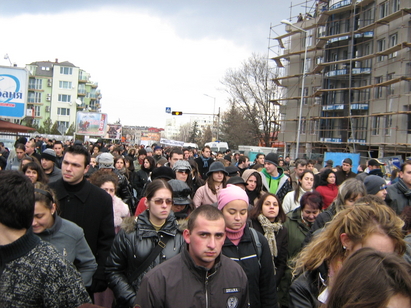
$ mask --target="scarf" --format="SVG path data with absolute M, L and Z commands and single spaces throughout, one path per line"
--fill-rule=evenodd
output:
M 204 158 L 202 155 L 201 158 L 203 162 L 203 168 L 207 168 L 210 166 L 208 164 L 209 158 Z
M 244 233 L 244 229 L 246 225 L 245 223 L 243 226 L 243 227 L 238 230 L 234 230 L 227 227 L 226 228 L 226 234 L 227 238 L 229 238 L 234 245 L 238 246 L 239 243 Z
M 397 186 L 400 191 L 408 198 L 410 198 L 411 196 L 411 189 L 408 188 L 405 184 L 402 179 L 399 179 L 397 183 Z
M 276 242 L 275 235 L 279 230 L 283 228 L 283 227 L 280 220 L 280 222 L 275 222 L 273 223 L 269 221 L 269 219 L 262 214 L 259 214 L 258 219 L 264 231 L 264 235 L 268 241 L 268 242 L 273 259 L 278 256 L 278 251 Z

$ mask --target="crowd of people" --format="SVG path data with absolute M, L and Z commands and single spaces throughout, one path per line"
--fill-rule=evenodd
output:
M 39 136 L 28 140 L 23 137 L 16 141 L 14 149 L 9 150 L 0 144 L 0 307 L 9 307 L 274 307 L 388 307 L 411 307 L 411 162 L 407 159 L 392 179 L 386 179 L 378 159 L 371 159 L 355 173 L 352 169 L 353 161 L 346 157 L 338 167 L 332 161 L 297 159 L 293 161 L 275 153 L 257 154 L 254 161 L 237 152 L 214 153 L 207 145 L 199 150 L 191 148 L 113 144 L 98 140 L 93 144 L 85 144 L 80 141 L 47 141 Z

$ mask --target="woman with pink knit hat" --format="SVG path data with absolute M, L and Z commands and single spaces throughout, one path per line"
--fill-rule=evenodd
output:
M 260 233 L 247 227 L 248 209 L 248 197 L 245 191 L 239 187 L 228 184 L 227 187 L 221 190 L 218 195 L 218 208 L 222 211 L 226 224 L 226 239 L 222 251 L 224 255 L 239 263 L 242 267 L 248 277 L 250 306 L 251 308 L 262 307 L 278 307 L 277 300 L 276 287 L 273 261 L 267 239 Z

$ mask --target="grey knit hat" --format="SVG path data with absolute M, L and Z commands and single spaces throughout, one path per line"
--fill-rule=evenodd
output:
M 377 194 L 380 190 L 384 189 L 388 186 L 387 185 L 384 179 L 378 176 L 374 175 L 369 175 L 365 178 L 364 182 L 367 192 L 367 194 L 373 195 Z
M 99 155 L 98 155 L 96 159 L 96 161 L 99 167 L 99 169 L 104 168 L 109 168 L 114 169 L 114 156 L 110 153 L 103 153 Z

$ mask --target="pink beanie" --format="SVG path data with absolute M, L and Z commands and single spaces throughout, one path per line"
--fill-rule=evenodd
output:
M 249 199 L 244 189 L 234 185 L 228 184 L 226 188 L 221 190 L 218 194 L 218 209 L 221 210 L 230 202 L 236 200 L 244 200 L 248 205 L 249 203 Z

